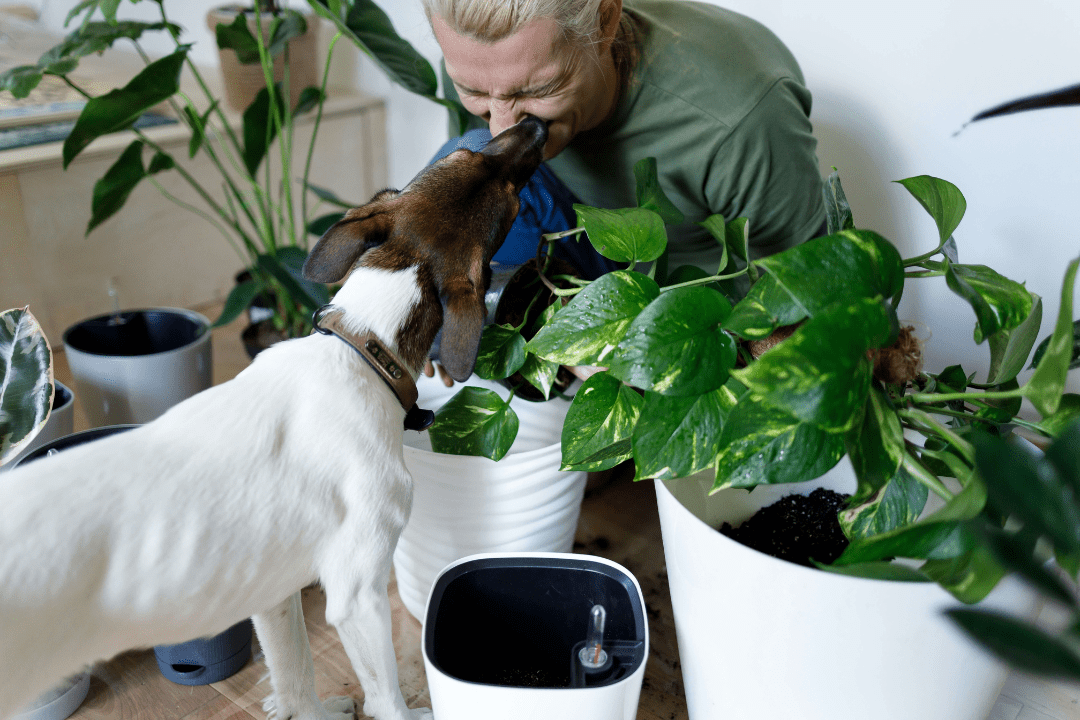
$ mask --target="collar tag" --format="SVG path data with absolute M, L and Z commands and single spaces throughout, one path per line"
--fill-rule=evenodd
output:
M 334 335 L 354 349 L 388 386 L 406 412 L 404 423 L 405 429 L 420 431 L 427 429 L 434 420 L 434 413 L 429 410 L 423 410 L 416 405 L 418 393 L 415 383 L 405 368 L 404 363 L 372 333 L 368 332 L 357 335 L 350 333 L 343 328 L 341 321 L 343 314 L 341 310 L 331 305 L 325 305 L 317 310 L 312 317 L 313 326 L 315 331 L 325 335 Z

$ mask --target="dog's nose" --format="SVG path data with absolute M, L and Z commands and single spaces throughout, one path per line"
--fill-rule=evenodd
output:
M 537 117 L 528 114 L 516 124 L 506 129 L 493 138 L 481 152 L 489 156 L 502 156 L 507 153 L 520 157 L 538 149 L 542 152 L 548 136 L 547 122 Z

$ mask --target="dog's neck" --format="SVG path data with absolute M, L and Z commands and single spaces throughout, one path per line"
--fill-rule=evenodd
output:
M 420 374 L 426 356 L 416 357 L 417 353 L 403 347 L 402 335 L 417 325 L 416 314 L 421 311 L 422 295 L 417 278 L 417 269 L 413 267 L 400 271 L 392 271 L 362 266 L 355 269 L 333 299 L 333 304 L 344 311 L 343 324 L 348 331 L 357 334 L 370 332 L 377 336 L 387 348 L 401 358 L 414 379 Z M 433 337 L 427 340 L 427 348 L 432 343 Z

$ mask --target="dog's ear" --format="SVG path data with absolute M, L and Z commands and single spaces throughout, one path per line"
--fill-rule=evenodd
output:
M 384 201 L 396 196 L 398 192 L 386 190 L 379 193 L 369 204 L 348 211 L 342 219 L 330 227 L 317 242 L 305 262 L 302 270 L 304 277 L 315 282 L 334 283 L 343 279 L 365 251 L 386 241 L 393 226 L 393 213 Z
M 483 302 L 475 287 L 469 283 L 461 282 L 444 290 L 440 298 L 443 310 L 442 338 L 439 353 L 439 361 L 455 381 L 464 382 L 472 374 L 477 358 L 481 334 L 483 330 L 486 312 Z

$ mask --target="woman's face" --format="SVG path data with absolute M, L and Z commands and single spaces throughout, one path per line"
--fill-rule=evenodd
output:
M 447 71 L 466 109 L 487 121 L 493 136 L 515 124 L 527 113 L 549 122 L 549 138 L 545 147 L 545 159 L 552 158 L 566 147 L 575 135 L 598 125 L 612 112 L 617 98 L 617 75 L 608 43 L 586 48 L 572 48 L 564 39 L 555 22 L 549 19 L 532 20 L 514 34 L 494 43 L 483 43 L 456 33 L 440 18 L 435 16 L 432 23 L 435 36 L 443 51 Z

